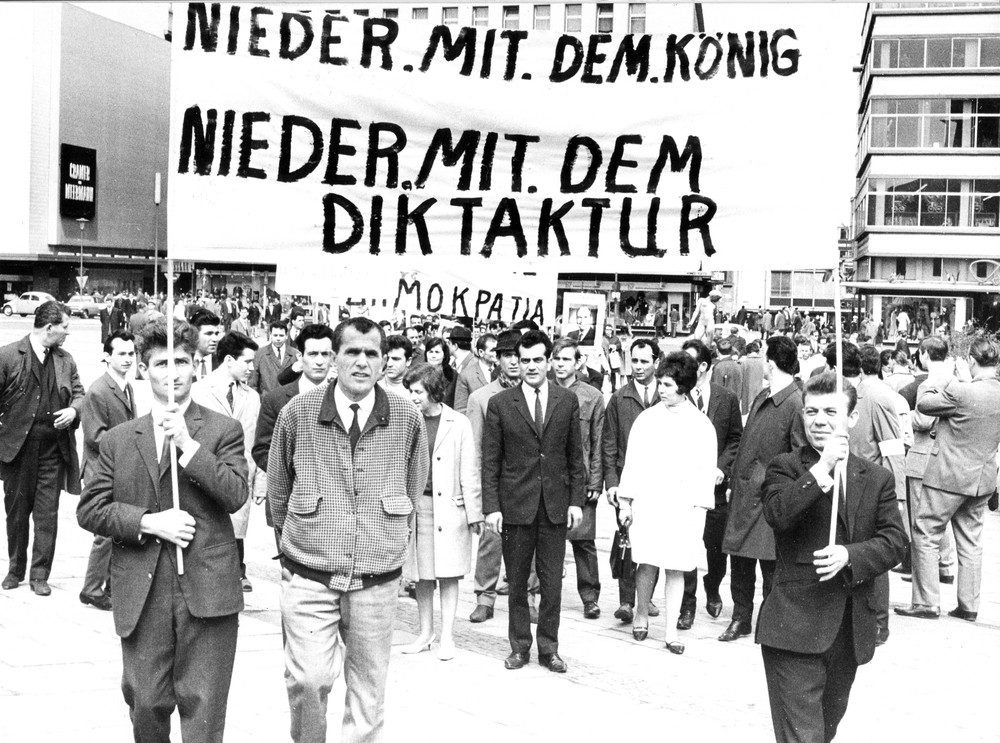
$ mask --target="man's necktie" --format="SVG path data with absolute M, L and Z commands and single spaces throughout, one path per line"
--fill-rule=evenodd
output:
M 353 455 L 361 435 L 358 414 L 360 406 L 356 403 L 349 405 L 353 412 L 353 419 L 349 431 L 349 435 L 352 453 Z
M 698 387 L 694 387 L 692 391 L 695 403 L 699 411 L 704 411 L 704 403 L 702 395 L 700 390 Z
M 644 408 L 649 408 L 649 398 L 648 393 L 649 389 L 648 385 L 643 385 L 643 404 Z
M 536 431 L 539 438 L 541 440 L 543 436 L 543 427 L 544 423 L 542 407 L 540 395 L 540 389 L 535 390 L 536 397 L 534 407 L 534 419 Z
M 136 414 L 133 389 L 130 383 L 126 383 L 125 388 L 125 395 L 127 399 L 129 406 L 129 410 L 131 419 L 135 419 Z
M 283 362 L 283 352 L 280 348 L 277 352 L 278 366 L 279 364 L 279 368 Z
M 207 368 L 204 356 L 200 361 L 200 369 L 198 377 L 200 379 L 204 378 L 207 374 Z
M 227 402 L 229 405 L 231 412 L 234 412 L 235 405 L 234 394 L 234 388 L 235 382 L 231 382 L 228 387 L 226 398 Z

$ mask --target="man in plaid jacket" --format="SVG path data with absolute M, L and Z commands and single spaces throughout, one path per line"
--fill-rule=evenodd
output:
M 417 407 L 401 396 L 388 394 L 375 384 L 384 366 L 387 342 L 381 327 L 364 317 L 347 319 L 334 330 L 333 348 L 338 375 L 336 383 L 295 396 L 282 410 L 276 422 L 268 462 L 268 503 L 280 540 L 282 571 L 281 609 L 285 633 L 286 684 L 291 712 L 291 738 L 298 742 L 321 742 L 326 740 L 327 695 L 338 674 L 343 652 L 347 687 L 342 739 L 346 741 L 381 740 L 385 686 L 397 599 L 397 586 L 407 549 L 415 500 L 424 491 L 429 465 L 426 431 Z

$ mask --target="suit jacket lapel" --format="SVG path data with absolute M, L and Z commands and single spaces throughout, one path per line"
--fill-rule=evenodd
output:
M 153 427 L 152 416 L 148 414 L 136 421 L 134 428 L 136 447 L 140 456 L 146 467 L 152 483 L 157 490 L 160 477 L 159 453 L 156 449 L 155 437 Z
M 433 452 L 436 454 L 446 439 L 450 437 L 455 419 L 454 415 L 442 413 L 438 430 L 435 440 Z
M 106 381 L 110 391 L 113 395 L 123 406 L 127 414 L 131 417 L 133 413 L 131 406 L 127 397 L 124 392 L 110 375 L 106 373 Z
M 524 395 L 523 386 L 519 384 L 516 388 L 517 393 L 513 395 L 514 399 L 514 405 L 517 410 L 525 420 L 529 428 L 537 437 L 537 433 L 535 428 L 532 414 L 529 410 Z M 550 404 L 551 407 L 551 399 Z
M 849 455 L 847 471 L 847 483 L 845 524 L 849 536 L 853 539 L 853 529 L 856 522 L 857 511 L 862 501 L 863 475 L 865 470 L 865 463 L 856 457 Z
M 552 418 L 554 410 L 564 395 L 564 390 L 553 383 L 549 382 L 548 399 L 544 417 L 543 432 L 544 432 Z

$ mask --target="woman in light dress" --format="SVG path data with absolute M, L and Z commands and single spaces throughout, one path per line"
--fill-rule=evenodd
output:
M 413 401 L 421 410 L 426 425 L 431 468 L 424 493 L 418 497 L 415 526 L 407 571 L 416 573 L 404 577 L 416 579 L 416 595 L 421 632 L 416 641 L 402 648 L 402 652 L 408 654 L 430 650 L 434 638 L 433 601 L 435 582 L 440 585 L 441 635 L 437 658 L 450 661 L 455 655 L 453 634 L 460 578 L 470 571 L 471 562 L 472 533 L 481 534 L 483 522 L 479 459 L 476 453 L 472 427 L 468 418 L 442 403 L 448 385 L 440 369 L 429 364 L 420 364 L 409 370 L 402 379 Z
M 633 561 L 637 564 L 636 577 L 637 604 L 632 633 L 636 640 L 645 640 L 648 634 L 649 606 L 658 569 L 664 569 L 664 607 L 661 612 L 666 618 L 666 647 L 674 654 L 684 653 L 684 644 L 678 641 L 676 625 L 672 618 L 679 615 L 684 585 L 684 572 L 696 568 L 703 547 L 701 539 L 707 510 L 713 508 L 717 457 L 717 442 L 714 428 L 708 417 L 690 402 L 689 393 L 697 381 L 697 362 L 685 352 L 674 352 L 661 360 L 656 373 L 661 404 L 641 412 L 630 432 L 626 458 L 618 492 L 619 502 L 626 504 L 621 512 L 622 523 L 629 524 Z

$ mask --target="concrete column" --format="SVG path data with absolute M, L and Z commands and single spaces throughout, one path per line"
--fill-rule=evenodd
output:
M 954 331 L 961 330 L 965 325 L 968 319 L 968 298 L 964 297 L 957 297 L 955 301 L 955 306 L 954 319 L 952 329 Z

